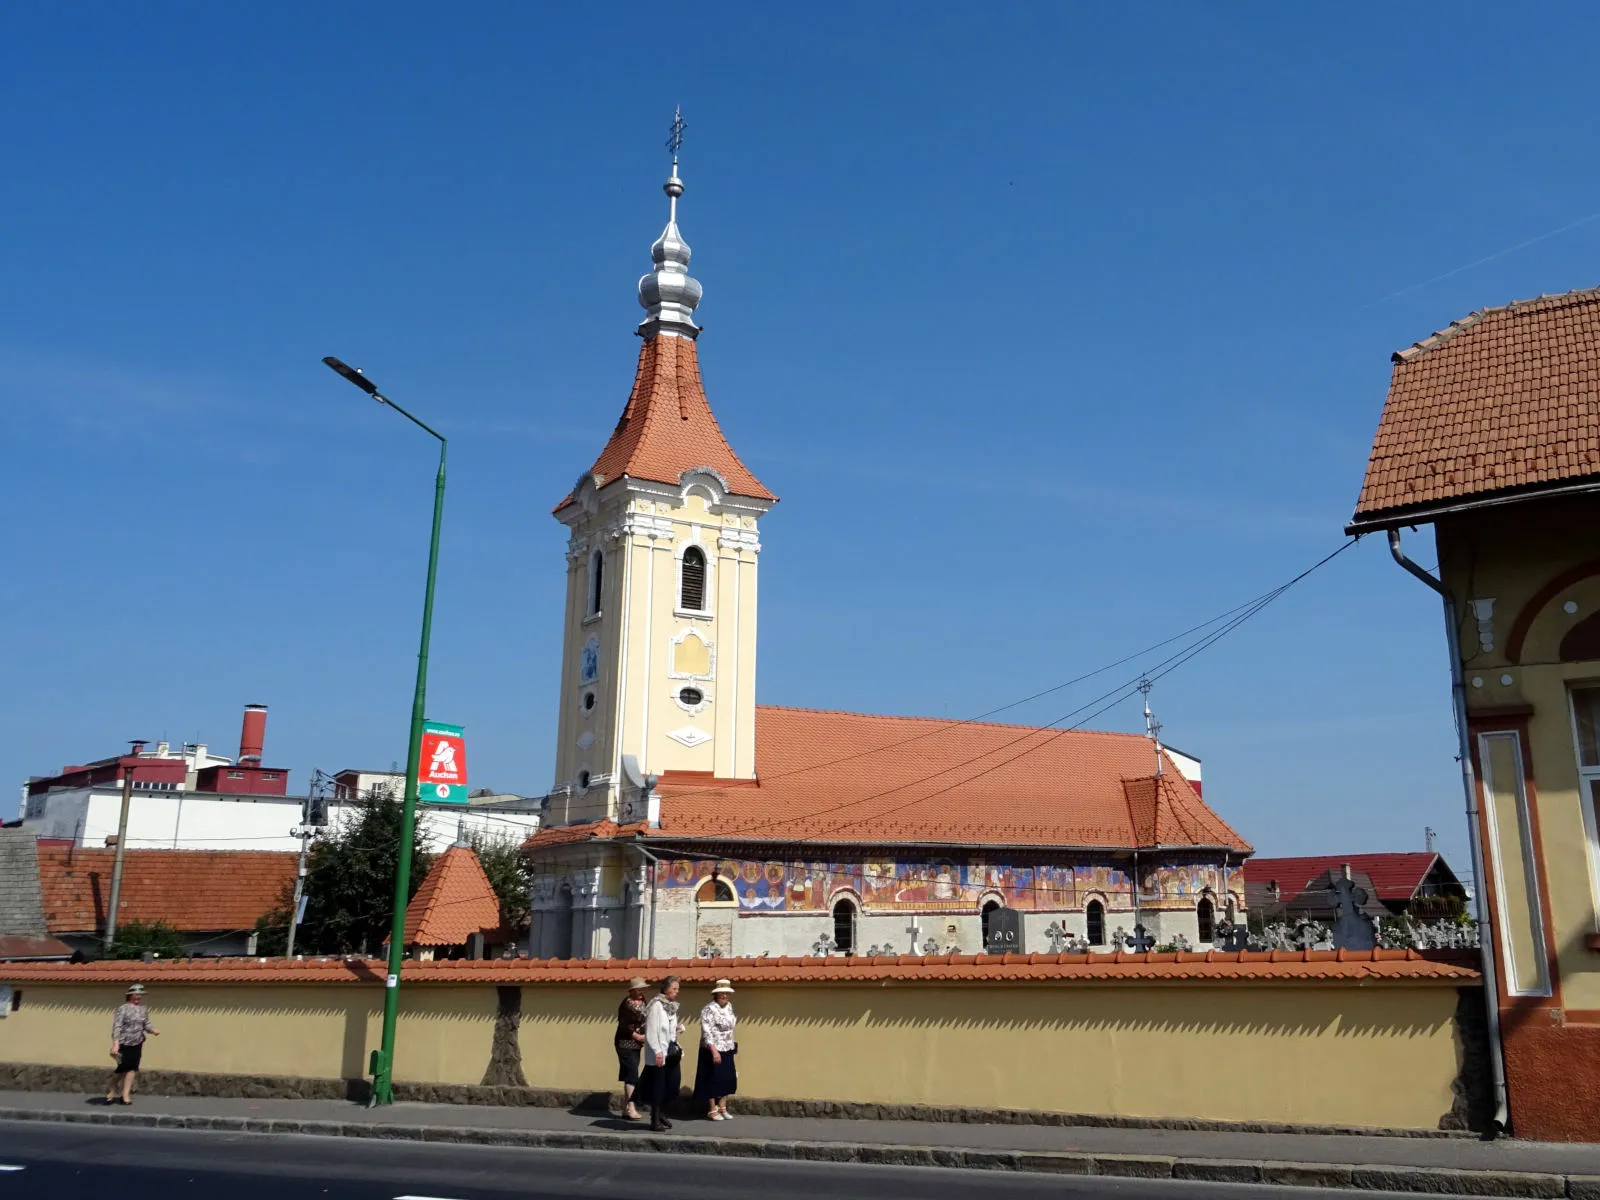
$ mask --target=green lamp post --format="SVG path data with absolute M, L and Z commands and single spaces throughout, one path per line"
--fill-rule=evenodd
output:
M 429 648 L 446 474 L 447 439 L 381 393 L 375 384 L 360 371 L 329 355 L 322 360 L 327 366 L 379 402 L 386 405 L 439 441 L 440 455 L 436 481 L 424 606 L 410 732 L 399 856 L 396 875 L 380 1049 L 373 1051 L 370 1072 L 373 1078 L 372 1105 L 386 1105 L 393 1102 L 392 1079 L 400 978 L 404 954 L 404 933 L 419 786 L 420 760 L 424 728 Z

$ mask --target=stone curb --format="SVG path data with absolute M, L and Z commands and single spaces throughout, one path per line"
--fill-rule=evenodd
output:
M 26 1121 L 252 1133 L 288 1134 L 532 1148 L 640 1153 L 668 1153 L 781 1160 L 1010 1171 L 1148 1179 L 1166 1179 L 1464 1196 L 1527 1198 L 1531 1200 L 1600 1200 L 1600 1176 L 1457 1168 L 1288 1162 L 1107 1153 L 1017 1151 L 964 1148 L 593 1131 L 557 1131 L 122 1112 L 0 1108 L 0 1121 Z

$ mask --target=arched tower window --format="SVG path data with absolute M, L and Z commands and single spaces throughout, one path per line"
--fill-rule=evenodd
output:
M 837 950 L 843 954 L 853 954 L 856 917 L 856 908 L 852 900 L 842 898 L 833 905 L 833 938 Z
M 601 613 L 603 596 L 603 552 L 597 550 L 591 556 L 590 561 L 588 599 L 588 615 L 593 616 Z
M 1097 900 L 1091 900 L 1087 906 L 1086 912 L 1087 940 L 1092 946 L 1101 946 L 1105 944 L 1105 912 L 1103 904 Z
M 706 607 L 706 560 L 704 552 L 698 547 L 690 546 L 684 552 L 681 565 L 680 608 L 692 611 L 704 611 Z
M 1197 933 L 1198 941 L 1203 944 L 1210 943 L 1214 940 L 1214 907 L 1212 901 L 1208 898 L 1202 898 L 1197 905 Z

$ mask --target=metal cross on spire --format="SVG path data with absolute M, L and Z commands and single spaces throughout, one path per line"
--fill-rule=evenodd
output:
M 1163 775 L 1163 765 L 1160 739 L 1159 735 L 1163 727 L 1154 717 L 1149 704 L 1149 697 L 1154 684 L 1149 678 L 1143 678 L 1138 686 L 1138 690 L 1144 695 L 1144 714 L 1147 735 L 1154 745 L 1156 757 L 1156 777 Z
M 674 165 L 676 165 L 683 138 L 683 134 L 687 127 L 681 115 L 681 107 L 677 107 L 666 144 L 673 157 Z

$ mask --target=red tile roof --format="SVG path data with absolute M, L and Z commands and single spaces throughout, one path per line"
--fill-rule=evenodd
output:
M 53 937 L 33 937 L 21 935 L 0 935 L 0 961 L 67 959 L 73 954 L 72 948 Z
M 1159 790 L 1154 786 L 1152 745 L 1143 735 L 1061 730 L 960 721 L 760 706 L 756 710 L 756 782 L 665 776 L 661 784 L 661 823 L 658 829 L 600 823 L 542 830 L 528 843 L 535 848 L 641 832 L 655 838 L 835 844 L 894 844 L 995 845 L 1127 848 L 1159 845 L 1223 847 L 1247 853 L 1251 847 L 1203 802 L 1168 759 Z
M 125 854 L 118 922 L 162 920 L 182 932 L 249 930 L 258 918 L 275 908 L 287 887 L 292 887 L 298 856 L 292 852 L 129 849 Z M 102 929 L 110 892 L 114 850 L 40 845 L 37 852 L 46 922 L 51 933 L 93 933 Z
M 1600 474 L 1600 288 L 1532 299 L 1478 311 L 1395 356 L 1391 384 L 1351 527 L 1375 524 L 1444 503 L 1515 489 L 1536 490 Z
M 477 856 L 469 847 L 457 845 L 449 848 L 432 865 L 424 881 L 412 898 L 406 910 L 404 943 L 408 946 L 456 946 L 465 944 L 472 933 L 495 934 L 502 924 L 500 904 Z
M 676 485 L 684 471 L 707 466 L 720 474 L 733 494 L 771 501 L 778 499 L 759 482 L 728 444 L 706 398 L 697 359 L 697 342 L 684 337 L 657 335 L 642 342 L 633 390 L 611 437 L 590 470 L 598 487 L 623 476 Z M 557 512 L 572 502 L 570 494 L 556 506 Z
M 1324 872 L 1341 870 L 1344 864 L 1371 877 L 1378 899 L 1385 901 L 1409 901 L 1441 857 L 1432 852 L 1392 852 L 1351 855 L 1249 859 L 1244 865 L 1246 881 L 1251 884 L 1265 885 L 1276 879 L 1284 902 L 1291 900 Z
M 692 988 L 730 977 L 739 987 L 767 984 L 860 982 L 955 983 L 1034 982 L 1038 983 L 1189 982 L 1281 985 L 1286 982 L 1369 984 L 1427 983 L 1457 986 L 1479 982 L 1474 952 L 1379 950 L 1371 951 L 1288 951 L 1069 955 L 939 956 L 634 960 L 467 960 L 406 963 L 405 984 L 597 984 L 617 989 L 635 974 L 656 980 L 670 971 Z M 203 959 L 150 964 L 120 961 L 67 964 L 8 964 L 5 977 L 14 981 L 104 983 L 142 982 L 155 989 L 164 983 L 355 983 L 381 987 L 386 968 L 381 960 Z

